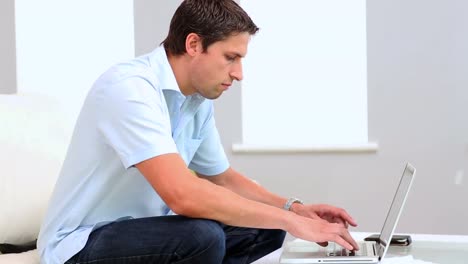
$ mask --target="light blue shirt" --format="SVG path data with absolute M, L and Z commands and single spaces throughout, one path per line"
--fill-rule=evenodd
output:
M 64 263 L 84 247 L 91 232 L 95 229 L 111 222 L 125 219 L 167 215 L 172 213 L 144 177 L 133 165 L 153 157 L 168 153 L 179 153 L 190 169 L 205 175 L 217 175 L 228 169 L 229 165 L 218 135 L 213 114 L 213 103 L 197 94 L 185 97 L 180 91 L 163 47 L 159 47 L 151 53 L 128 62 L 116 65 L 100 76 L 88 94 L 76 124 L 67 155 L 54 190 L 39 236 L 38 245 L 42 263 Z

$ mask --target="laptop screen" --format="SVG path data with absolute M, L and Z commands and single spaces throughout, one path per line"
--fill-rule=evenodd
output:
M 378 246 L 378 254 L 381 259 L 385 255 L 387 247 L 390 241 L 403 208 L 413 180 L 415 173 L 415 169 L 411 164 L 407 164 L 404 171 L 400 181 L 399 185 L 388 213 L 379 238 L 380 242 L 380 246 Z

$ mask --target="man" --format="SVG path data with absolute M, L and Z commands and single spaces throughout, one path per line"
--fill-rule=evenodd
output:
M 302 205 L 298 199 L 286 199 L 269 192 L 230 167 L 221 145 L 214 119 L 212 99 L 216 99 L 236 81 L 242 80 L 242 58 L 246 55 L 249 38 L 259 30 L 246 13 L 233 0 L 186 0 L 178 8 L 171 22 L 169 33 L 163 45 L 149 54 L 111 68 L 98 79 L 88 94 L 77 122 L 73 136 L 42 227 L 38 244 L 42 263 L 250 263 L 280 247 L 287 231 L 296 237 L 318 242 L 334 241 L 351 250 L 358 248 L 347 229 L 348 224 L 357 225 L 344 210 L 326 205 Z

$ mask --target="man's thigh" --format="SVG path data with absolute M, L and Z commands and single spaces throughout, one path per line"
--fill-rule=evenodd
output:
M 194 258 L 200 257 L 209 258 L 219 258 L 220 256 L 209 255 L 210 251 L 205 249 L 211 248 L 214 254 L 221 254 L 221 260 L 224 253 L 224 233 L 218 222 L 202 219 L 194 219 L 181 216 L 165 216 L 161 217 L 154 217 L 133 219 L 112 223 L 104 226 L 92 232 L 85 247 L 67 263 L 167 263 L 183 262 L 184 259 L 192 259 L 192 263 L 198 263 Z
M 160 264 L 167 263 L 250 263 L 281 247 L 285 235 L 285 231 L 263 229 L 247 228 L 228 226 L 215 221 L 203 219 L 195 219 L 177 215 L 170 216 L 142 218 L 126 220 L 109 224 L 92 232 L 84 249 L 74 256 L 67 264 L 82 263 L 104 264 L 109 263 L 156 263 Z

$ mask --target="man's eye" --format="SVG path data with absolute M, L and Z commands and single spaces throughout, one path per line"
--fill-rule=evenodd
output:
M 228 61 L 234 61 L 235 59 L 235 57 L 226 55 L 227 56 L 225 56 Z

